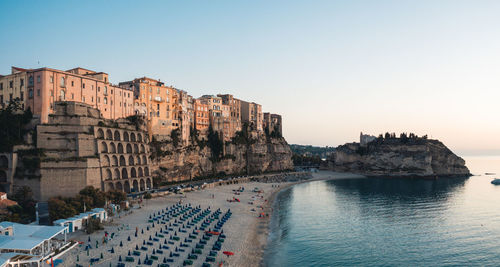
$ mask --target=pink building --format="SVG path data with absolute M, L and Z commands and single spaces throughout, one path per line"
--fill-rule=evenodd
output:
M 6 87 L 10 90 L 8 97 L 5 90 L 0 90 L 0 105 L 8 104 L 12 99 L 11 94 L 19 97 L 25 108 L 31 108 L 34 115 L 39 116 L 42 123 L 48 123 L 48 115 L 54 113 L 54 103 L 57 101 L 69 101 L 82 102 L 100 110 L 104 118 L 115 119 L 133 115 L 133 91 L 113 85 L 109 81 L 107 73 L 94 71 L 81 68 L 76 68 L 66 71 L 47 68 L 31 69 L 25 69 L 13 67 L 11 75 L 0 76 L 0 81 L 1 87 Z

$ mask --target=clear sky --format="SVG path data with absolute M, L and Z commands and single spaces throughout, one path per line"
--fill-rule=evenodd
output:
M 0 74 L 10 73 L 10 66 L 67 69 L 79 66 L 109 73 L 111 82 L 116 83 L 142 76 L 158 78 L 197 97 L 203 94 L 231 93 L 239 98 L 261 103 L 264 110 L 284 115 L 284 136 L 292 143 L 334 146 L 357 140 L 361 131 L 374 134 L 405 131 L 440 139 L 452 149 L 460 153 L 500 152 L 500 1 L 422 1 L 331 1 L 234 1 L 195 1 L 173 1 L 0 1 Z

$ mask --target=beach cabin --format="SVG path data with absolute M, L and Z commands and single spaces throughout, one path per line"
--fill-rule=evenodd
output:
M 30 256 L 40 256 L 44 257 L 51 254 L 56 250 L 61 250 L 69 245 L 66 238 L 66 226 L 52 226 L 30 225 L 26 225 L 5 221 L 0 223 L 0 253 L 11 253 L 24 254 Z
M 40 256 L 31 255 L 15 253 L 0 253 L 0 267 L 36 267 L 43 266 L 42 261 L 42 257 Z
M 101 222 L 107 221 L 107 212 L 102 208 L 95 208 L 90 211 L 82 213 L 73 217 L 65 219 L 60 219 L 53 222 L 54 225 L 63 226 L 67 227 L 67 233 L 77 232 L 75 231 L 82 230 L 87 225 L 87 221 L 91 218 L 97 219 Z

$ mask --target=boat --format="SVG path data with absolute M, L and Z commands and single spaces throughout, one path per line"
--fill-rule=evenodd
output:
M 490 182 L 495 185 L 500 185 L 500 179 L 498 178 L 495 179 Z

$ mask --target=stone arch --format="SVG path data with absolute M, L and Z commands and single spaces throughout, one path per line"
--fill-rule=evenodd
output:
M 132 153 L 132 146 L 129 144 L 127 144 L 126 147 L 126 153 Z
M 134 157 L 133 156 L 129 156 L 129 161 L 128 161 L 130 166 L 135 165 L 134 162 Z
M 134 142 L 136 141 L 136 135 L 133 133 L 131 133 L 130 136 L 131 141 Z
M 7 183 L 7 175 L 5 171 L 1 170 L 0 171 L 0 183 Z
M 106 132 L 106 139 L 109 140 L 113 140 L 113 137 L 112 132 L 109 128 Z
M 120 164 L 118 165 L 122 166 L 126 166 L 127 165 L 126 162 L 125 158 L 122 154 L 120 157 Z
M 115 130 L 114 135 L 114 140 L 117 141 L 121 141 L 121 136 L 119 131 L 117 130 Z
M 105 174 L 105 180 L 112 180 L 112 173 L 110 169 L 106 169 Z
M 125 181 L 124 184 L 124 191 L 128 193 L 130 193 L 130 185 L 129 181 Z
M 117 147 L 118 153 L 124 153 L 123 150 L 124 152 L 123 147 L 123 146 L 120 142 Z
M 141 167 L 139 167 L 138 170 L 138 177 L 143 177 L 144 176 L 143 171 Z
M 146 188 L 148 189 L 152 189 L 151 179 L 149 178 L 147 178 L 146 181 Z
M 111 159 L 111 166 L 118 166 L 118 159 L 116 155 L 113 155 Z
M 119 169 L 115 169 L 114 172 L 114 179 L 118 179 L 117 180 L 121 179 L 121 174 Z
M 143 144 L 141 144 L 140 147 L 140 151 L 141 153 L 145 153 L 145 148 Z
M 128 142 L 129 140 L 129 136 L 128 132 L 124 132 L 123 135 L 123 141 L 124 141 Z
M 104 132 L 103 130 L 99 128 L 97 131 L 97 138 L 104 139 Z
M 116 190 L 123 191 L 123 187 L 121 182 L 117 182 L 116 185 Z
M 109 145 L 109 153 L 116 153 L 116 147 L 114 143 L 112 141 Z
M 130 171 L 130 177 L 132 178 L 136 178 L 137 176 L 136 169 L 132 167 Z
M 110 159 L 106 154 L 103 158 L 101 166 L 105 167 L 109 167 L 110 165 Z
M 9 160 L 8 159 L 5 155 L 1 155 L 0 158 L 0 168 L 8 168 L 9 164 Z
M 126 168 L 123 168 L 122 171 L 122 179 L 128 179 L 128 172 Z
M 146 167 L 145 166 L 144 171 L 145 176 L 149 176 L 150 174 L 149 173 L 149 169 L 150 168 Z
M 141 165 L 141 157 L 139 156 L 137 156 L 136 163 L 137 165 Z
M 138 142 L 142 142 L 142 136 L 139 132 L 137 135 L 137 140 Z
M 145 183 L 144 179 L 140 179 L 140 191 L 145 191 Z
M 139 186 L 137 180 L 133 180 L 133 188 L 134 192 L 138 192 L 139 190 Z
M 142 164 L 145 165 L 147 164 L 147 159 L 145 155 L 143 155 L 142 158 Z
M 108 190 L 114 190 L 114 184 L 111 182 L 109 182 L 108 185 Z
M 108 148 L 107 144 L 103 141 L 101 144 L 101 153 L 108 153 Z
M 139 148 L 137 144 L 134 144 L 134 153 L 137 153 L 135 154 L 139 153 Z

